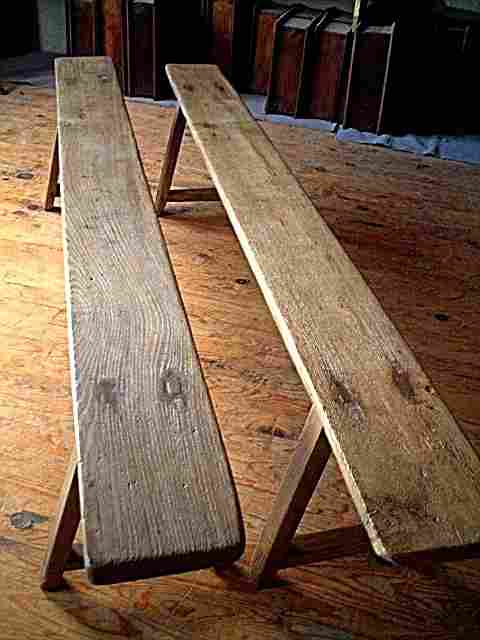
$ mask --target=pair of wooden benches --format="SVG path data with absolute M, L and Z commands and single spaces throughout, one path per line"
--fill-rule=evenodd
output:
M 367 535 L 357 528 L 337 535 L 326 533 L 324 546 L 310 560 L 364 547 L 366 539 L 378 555 L 390 561 L 414 554 L 473 549 L 480 540 L 480 462 L 411 352 L 363 279 L 256 122 L 216 67 L 205 65 L 170 65 L 167 69 L 178 103 L 154 207 L 138 155 L 136 143 L 111 62 L 104 58 L 57 59 L 58 141 L 53 152 L 46 207 L 51 209 L 60 174 L 76 446 L 55 521 L 43 572 L 44 589 L 59 588 L 63 572 L 73 564 L 71 549 L 78 523 L 82 522 L 84 563 L 91 581 L 100 584 L 149 577 L 234 562 L 245 548 L 242 521 L 231 473 L 156 214 L 162 214 L 167 201 L 220 199 L 313 405 L 286 476 L 253 557 L 252 574 L 260 585 L 282 567 L 306 560 L 290 542 L 333 450 Z M 186 123 L 201 152 L 216 189 L 172 190 L 172 179 Z

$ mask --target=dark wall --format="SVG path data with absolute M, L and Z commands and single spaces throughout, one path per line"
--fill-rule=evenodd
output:
M 11 57 L 25 54 L 35 50 L 39 49 L 38 24 L 37 17 L 36 4 L 35 0 L 22 0 L 21 2 L 17 0 L 12 2 L 1 2 L 0 31 L 0 57 Z

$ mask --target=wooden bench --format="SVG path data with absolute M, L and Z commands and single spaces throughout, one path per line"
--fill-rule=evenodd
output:
M 66 288 L 74 420 L 76 443 L 55 520 L 50 529 L 50 540 L 42 574 L 42 587 L 53 590 L 63 585 L 63 570 L 80 566 L 71 551 L 77 527 L 82 523 L 84 565 L 92 582 L 102 584 L 153 577 L 233 562 L 244 550 L 244 532 L 235 489 L 216 420 L 146 180 L 125 106 L 110 59 L 102 58 L 73 58 L 56 60 L 58 139 L 53 151 L 46 206 L 52 208 L 59 176 L 63 218 Z
M 475 552 L 480 541 L 480 462 L 410 350 L 329 228 L 228 82 L 215 66 L 169 65 L 166 70 L 179 104 L 170 136 L 156 200 L 157 212 L 162 215 L 166 202 L 178 199 L 171 185 L 185 122 L 199 148 L 230 221 L 312 403 L 312 407 L 292 461 L 254 555 L 252 573 L 260 585 L 280 568 L 307 560 L 298 545 L 291 546 L 292 539 L 332 450 L 368 537 L 358 528 L 324 533 L 323 543 L 309 561 L 357 551 L 367 539 L 378 556 L 390 561 L 456 550 Z

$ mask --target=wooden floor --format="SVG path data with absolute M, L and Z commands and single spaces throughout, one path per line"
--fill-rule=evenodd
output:
M 42 211 L 42 199 L 55 123 L 55 101 L 52 91 L 18 87 L 0 98 L 0 272 L 0 640 L 27 638 L 117 638 L 274 639 L 472 639 L 480 637 L 480 559 L 445 564 L 434 569 L 383 566 L 373 556 L 358 555 L 285 571 L 280 586 L 255 594 L 245 576 L 249 558 L 310 406 L 219 203 L 171 206 L 179 215 L 161 220 L 232 464 L 247 527 L 247 554 L 236 570 L 221 576 L 207 571 L 112 587 L 90 587 L 82 572 L 69 574 L 70 591 L 47 595 L 39 590 L 38 571 L 47 540 L 48 516 L 53 512 L 72 442 L 60 216 Z M 480 453 L 480 170 L 465 165 L 337 142 L 327 133 L 267 124 L 266 129 L 412 348 L 471 441 Z M 303 534 L 359 523 L 332 459 L 321 492 L 315 494 L 301 527 Z M 149 179 L 155 185 L 173 111 L 132 101 L 130 111 Z M 176 186 L 208 186 L 207 173 L 188 135 Z

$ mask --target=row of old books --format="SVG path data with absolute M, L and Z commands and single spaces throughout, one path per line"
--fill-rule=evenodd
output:
M 424 5 L 422 11 L 412 3 L 403 3 L 401 11 L 395 11 L 390 3 L 382 3 L 388 10 L 372 9 L 355 29 L 351 2 L 314 0 L 304 5 L 285 0 L 272 2 L 244 0 L 214 0 L 212 19 L 213 29 L 212 58 L 229 76 L 239 90 L 266 95 L 266 113 L 288 114 L 296 117 L 319 118 L 340 123 L 344 126 L 377 133 L 420 132 L 452 132 L 478 129 L 478 102 L 475 87 L 480 57 L 480 29 L 472 15 L 463 20 L 448 18 Z
M 110 55 L 117 65 L 126 95 L 160 99 L 172 96 L 163 70 L 167 62 L 216 62 L 239 91 L 266 95 L 266 112 L 327 120 L 358 129 L 377 133 L 474 131 L 478 129 L 478 99 L 475 87 L 480 57 L 480 23 L 471 10 L 463 18 L 439 11 L 437 2 L 370 2 L 357 29 L 353 21 L 353 2 L 349 0 L 302 0 L 301 4 L 287 0 L 129 0 L 68 0 L 70 52 L 76 55 Z

